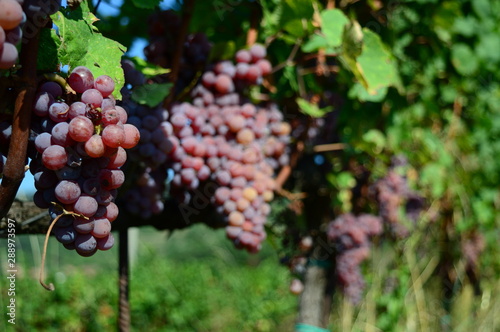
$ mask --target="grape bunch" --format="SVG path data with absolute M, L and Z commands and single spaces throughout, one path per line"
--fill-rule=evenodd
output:
M 215 64 L 212 69 L 204 73 L 199 84 L 192 91 L 193 102 L 176 104 L 171 108 L 169 121 L 172 126 L 173 133 L 170 138 L 173 147 L 170 153 L 170 166 L 173 170 L 172 191 L 184 203 L 189 202 L 194 192 L 207 183 L 215 184 L 216 188 L 211 199 L 217 210 L 225 218 L 227 236 L 232 239 L 237 247 L 246 249 L 251 252 L 258 251 L 265 236 L 264 224 L 270 211 L 269 203 L 274 197 L 275 184 L 273 176 L 278 167 L 288 164 L 287 146 L 291 129 L 289 125 L 283 121 L 283 114 L 273 105 L 257 106 L 244 100 L 243 88 L 262 83 L 262 75 L 270 72 L 270 66 L 264 66 L 265 47 L 255 44 L 250 50 L 239 51 L 236 55 L 237 64 L 227 61 L 222 61 Z M 243 70 L 237 71 L 241 64 L 245 65 Z
M 396 156 L 392 158 L 392 164 L 386 176 L 378 180 L 370 189 L 373 195 L 376 199 L 379 205 L 379 213 L 385 223 L 393 234 L 399 238 L 406 238 L 409 234 L 408 224 L 405 225 L 404 216 L 410 221 L 416 222 L 424 206 L 424 200 L 420 195 L 409 188 L 406 177 L 399 174 L 397 168 L 407 166 L 407 160 L 402 156 Z M 405 216 L 401 215 L 400 208 L 405 207 Z
M 341 285 L 345 295 L 349 299 L 354 303 L 359 303 L 365 284 L 363 276 L 361 272 L 360 265 L 365 259 L 369 257 L 370 249 L 370 237 L 380 234 L 382 231 L 382 223 L 381 218 L 372 215 L 364 214 L 357 217 L 351 214 L 342 214 L 328 225 L 327 234 L 329 240 L 334 246 L 336 250 L 336 273 L 337 279 Z
M 0 0 L 0 69 L 9 69 L 16 63 L 18 56 L 16 45 L 20 40 L 22 36 L 21 24 L 25 22 L 26 16 L 21 5 L 23 1 L 7 0 Z
M 124 172 L 120 169 L 128 157 L 125 150 L 133 147 L 138 143 L 140 136 L 138 129 L 132 125 L 126 123 L 128 115 L 122 107 L 116 105 L 112 94 L 115 88 L 114 79 L 105 75 L 94 78 L 89 68 L 80 66 L 73 69 L 67 80 L 70 88 L 77 94 L 66 93 L 59 84 L 51 81 L 43 83 L 38 90 L 33 107 L 33 115 L 32 129 L 36 134 L 33 144 L 35 148 L 28 151 L 31 160 L 30 168 L 35 180 L 36 193 L 33 198 L 36 205 L 41 208 L 48 208 L 52 220 L 58 218 L 54 228 L 55 237 L 68 249 L 76 249 L 77 253 L 83 256 L 91 256 L 98 250 L 109 250 L 115 242 L 110 232 L 112 223 L 118 216 L 118 208 L 114 202 L 118 188 L 124 183 Z
M 129 151 L 129 162 L 126 166 L 136 174 L 138 174 L 124 196 L 128 211 L 141 216 L 142 219 L 149 219 L 152 215 L 161 213 L 164 209 L 164 201 L 165 183 L 167 179 L 167 168 L 166 164 L 168 155 L 172 150 L 173 146 L 170 140 L 172 133 L 172 126 L 167 120 L 170 114 L 160 105 L 152 108 L 144 105 L 139 105 L 131 99 L 131 90 L 125 87 L 121 91 L 123 97 L 122 104 L 129 112 L 128 122 L 138 128 L 140 133 L 140 140 L 137 146 Z M 145 83 L 145 78 L 140 71 L 136 70 L 134 64 L 127 60 L 123 60 L 122 66 L 124 70 L 126 83 L 132 88 Z

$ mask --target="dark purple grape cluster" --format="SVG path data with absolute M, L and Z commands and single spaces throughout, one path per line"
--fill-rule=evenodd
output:
M 171 68 L 175 51 L 177 47 L 177 40 L 181 26 L 181 21 L 178 15 L 172 10 L 168 10 L 152 14 L 148 21 L 149 44 L 144 50 L 147 60 L 152 63 L 156 64 L 165 68 Z M 212 45 L 208 40 L 205 34 L 201 33 L 188 34 L 184 42 L 182 56 L 180 62 L 179 75 L 175 86 L 181 91 L 185 87 L 194 79 L 197 71 L 204 69 L 209 56 Z
M 365 259 L 369 257 L 370 249 L 370 238 L 382 232 L 382 223 L 381 218 L 372 215 L 364 214 L 357 217 L 351 214 L 342 214 L 328 225 L 327 234 L 329 240 L 334 246 L 336 250 L 336 275 L 338 280 L 341 285 L 345 295 L 354 303 L 359 303 L 365 286 L 364 279 L 360 269 L 360 265 Z
M 392 164 L 386 176 L 378 180 L 370 189 L 373 195 L 376 199 L 379 205 L 379 213 L 385 223 L 393 234 L 399 238 L 406 238 L 409 234 L 408 225 L 405 225 L 405 216 L 408 221 L 416 222 L 424 206 L 424 200 L 420 195 L 409 188 L 406 177 L 399 174 L 396 168 L 408 165 L 405 157 L 397 156 L 392 159 Z M 405 215 L 400 212 L 403 206 Z
M 161 213 L 164 209 L 163 199 L 166 190 L 167 170 L 167 157 L 173 149 L 173 145 L 170 139 L 173 131 L 171 123 L 167 121 L 169 114 L 161 105 L 151 108 L 147 106 L 138 104 L 131 99 L 131 88 L 145 84 L 146 80 L 140 71 L 136 70 L 134 63 L 124 59 L 122 66 L 124 70 L 126 83 L 130 88 L 124 87 L 121 92 L 123 97 L 122 104 L 129 112 L 128 122 L 139 128 L 140 140 L 136 147 L 129 151 L 130 167 L 136 175 L 134 181 L 124 195 L 124 199 L 127 203 L 125 208 L 144 219 L 149 219 L 152 215 Z
M 98 249 L 105 250 L 110 249 L 114 241 L 110 232 L 112 223 L 118 216 L 118 208 L 114 202 L 119 187 L 123 184 L 125 177 L 121 167 L 127 159 L 126 149 L 134 147 L 140 140 L 139 130 L 127 122 L 128 115 L 124 109 L 116 104 L 112 94 L 115 88 L 115 83 L 111 77 L 103 75 L 95 79 L 88 68 L 80 66 L 73 69 L 67 81 L 74 93 L 68 93 L 57 83 L 50 81 L 40 85 L 34 102 L 32 128 L 36 135 L 33 143 L 35 148 L 28 151 L 31 160 L 30 169 L 35 179 L 36 192 L 33 198 L 36 205 L 41 208 L 48 208 L 52 219 L 59 217 L 54 229 L 55 236 L 68 249 L 75 249 L 81 256 L 92 256 Z

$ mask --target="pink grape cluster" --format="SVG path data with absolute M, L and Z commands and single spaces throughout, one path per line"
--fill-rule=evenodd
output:
M 329 240 L 334 246 L 336 250 L 336 276 L 347 298 L 354 303 L 358 303 L 361 299 L 365 284 L 363 276 L 361 272 L 360 265 L 365 259 L 369 257 L 370 249 L 370 238 L 382 232 L 382 218 L 367 214 L 364 214 L 357 217 L 349 213 L 340 215 L 328 225 L 327 234 Z
M 26 20 L 26 16 L 21 5 L 23 1 L 9 0 L 0 0 L 0 69 L 9 69 L 16 63 L 18 56 L 18 52 L 15 45 L 22 39 L 22 33 L 21 24 Z
M 79 66 L 72 71 L 68 78 L 68 84 L 78 95 L 66 94 L 58 83 L 46 82 L 40 86 L 33 107 L 35 125 L 31 127 L 38 132 L 34 142 L 37 153 L 32 155 L 31 171 L 34 175 L 37 190 L 33 198 L 36 205 L 42 208 L 48 208 L 53 219 L 60 215 L 63 209 L 78 215 L 64 215 L 59 218 L 54 229 L 55 237 L 68 249 L 75 249 L 81 256 L 91 256 L 98 250 L 109 250 L 115 242 L 110 232 L 112 223 L 118 216 L 118 208 L 114 202 L 118 189 L 123 183 L 125 178 L 121 167 L 127 159 L 126 149 L 132 148 L 138 143 L 140 136 L 138 129 L 132 125 L 126 123 L 128 115 L 124 109 L 116 105 L 112 94 L 115 88 L 114 79 L 104 75 L 95 79 L 88 68 Z M 75 98 L 80 99 L 69 104 L 65 102 Z
M 172 182 L 173 190 L 185 195 L 198 189 L 201 183 L 208 181 L 216 183 L 218 187 L 211 199 L 220 214 L 224 215 L 227 223 L 226 231 L 229 238 L 234 240 L 237 247 L 243 247 L 253 252 L 259 250 L 261 241 L 265 238 L 264 224 L 270 211 L 269 203 L 274 196 L 275 183 L 273 179 L 274 171 L 280 164 L 276 161 L 286 154 L 286 145 L 290 128 L 281 121 L 281 113 L 275 108 L 263 109 L 250 104 L 220 107 L 216 105 L 201 108 L 185 103 L 172 107 L 170 120 L 174 134 L 171 138 L 174 147 L 171 153 L 171 166 L 175 174 Z
M 204 183 L 214 183 L 218 186 L 211 200 L 220 214 L 224 216 L 227 236 L 232 239 L 237 247 L 244 248 L 251 252 L 257 252 L 266 236 L 264 225 L 270 210 L 269 202 L 273 199 L 275 186 L 273 175 L 278 168 L 288 163 L 287 145 L 291 128 L 283 119 L 282 113 L 273 105 L 259 107 L 248 102 L 241 103 L 241 90 L 236 92 L 236 86 L 260 84 L 262 74 L 267 74 L 271 70 L 260 70 L 266 50 L 260 45 L 255 45 L 249 50 L 240 51 L 236 54 L 237 66 L 228 60 L 220 62 L 202 76 L 201 83 L 192 91 L 193 102 L 177 104 L 171 108 L 169 121 L 172 126 L 173 134 L 170 139 L 173 145 L 170 155 L 170 164 L 175 174 L 172 181 L 173 193 L 182 197 L 183 202 L 188 202 L 193 193 Z M 243 75 L 244 70 L 237 71 L 243 64 L 247 74 Z M 248 74 L 248 70 L 257 72 L 258 75 Z

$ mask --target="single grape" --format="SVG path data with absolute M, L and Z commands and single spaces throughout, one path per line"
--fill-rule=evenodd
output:
M 264 46 L 259 44 L 254 44 L 249 50 L 250 53 L 252 58 L 252 62 L 256 62 L 261 59 L 263 59 L 266 55 L 267 54 L 266 50 Z
M 69 107 L 66 103 L 62 102 L 56 102 L 52 104 L 51 104 L 48 111 L 49 116 L 52 121 L 57 122 L 64 122 L 67 120 L 68 116 Z
M 40 134 L 35 138 L 35 146 L 38 152 L 43 153 L 44 150 L 48 147 L 52 145 L 52 137 L 50 133 L 44 132 Z
M 102 132 L 102 139 L 105 145 L 109 147 L 116 148 L 120 146 L 125 140 L 125 131 L 117 125 L 108 125 L 110 126 L 106 126 Z
M 84 116 L 78 116 L 74 118 L 69 122 L 69 134 L 71 138 L 78 142 L 85 142 L 89 140 L 92 136 L 94 132 L 94 128 L 93 124 L 91 120 Z
M 120 188 L 119 187 L 123 184 L 125 177 L 123 171 L 119 170 L 115 170 L 104 169 L 99 172 L 99 178 L 101 182 L 102 187 L 107 190 Z
M 234 91 L 234 85 L 233 81 L 229 75 L 223 73 L 218 75 L 215 81 L 215 88 L 219 93 L 226 94 Z
M 103 97 L 107 97 L 112 94 L 115 88 L 115 84 L 112 78 L 106 75 L 101 75 L 95 79 L 94 86 L 95 89 L 99 91 L 102 95 Z
M 114 221 L 118 217 L 119 211 L 118 207 L 115 203 L 111 202 L 110 204 L 106 206 L 106 211 L 105 216 L 110 222 Z
M 71 226 L 67 226 L 69 227 L 55 227 L 53 231 L 58 241 L 64 244 L 68 244 L 73 242 L 74 240 L 75 242 L 76 233 L 73 227 Z
M 87 112 L 87 105 L 83 103 L 78 101 L 71 104 L 68 113 L 68 118 L 71 119 L 72 119 L 78 116 L 85 116 Z
M 84 194 L 82 194 L 77 200 L 74 205 L 74 211 L 87 217 L 91 217 L 92 216 L 96 213 L 98 206 L 98 204 L 95 198 L 91 196 Z
M 49 81 L 41 85 L 39 91 L 43 93 L 44 92 L 50 93 L 53 97 L 57 98 L 61 96 L 63 92 L 63 91 L 60 85 L 57 83 Z
M 91 233 L 95 238 L 103 238 L 109 235 L 111 230 L 111 224 L 109 220 L 105 218 L 99 218 L 101 219 L 96 219 L 94 222 L 94 227 Z
M 68 79 L 68 82 L 71 88 L 75 90 L 78 93 L 82 93 L 87 90 L 93 88 L 94 84 L 94 80 L 93 76 L 91 72 L 88 68 L 82 66 L 78 66 L 73 69 Z
M 37 115 L 41 117 L 44 117 L 48 115 L 49 109 L 50 107 L 55 101 L 54 97 L 49 93 L 45 92 L 41 92 L 37 94 L 35 98 L 35 102 L 33 106 L 33 112 Z
M 56 145 L 51 145 L 44 150 L 42 154 L 42 159 L 43 165 L 47 168 L 51 170 L 56 170 L 64 167 L 67 161 L 67 154 L 65 150 L 62 146 Z
M 71 204 L 77 201 L 81 194 L 81 190 L 77 182 L 73 181 L 66 180 L 62 180 L 56 185 L 55 190 L 55 196 L 61 203 L 66 204 Z
M 103 156 L 105 152 L 105 146 L 100 135 L 94 134 L 87 140 L 84 144 L 85 151 L 87 155 L 93 158 L 98 158 Z
M 117 152 L 108 157 L 109 158 L 109 162 L 106 167 L 106 168 L 111 169 L 117 169 L 122 166 L 123 166 L 127 159 L 127 155 L 125 149 L 121 148 L 123 147 L 118 147 Z
M 94 224 L 95 224 L 93 219 L 88 220 L 80 217 L 76 217 L 73 221 L 72 226 L 73 224 L 73 227 L 76 231 L 77 232 L 81 234 L 88 234 L 92 232 L 94 228 Z
M 97 248 L 100 250 L 104 250 L 102 251 L 108 250 L 113 247 L 115 241 L 113 236 L 110 232 L 108 235 L 102 238 L 95 239 L 97 240 Z
M 102 112 L 102 116 L 101 121 L 105 126 L 113 124 L 117 124 L 120 120 L 119 114 L 118 113 L 116 109 L 110 109 L 106 111 L 104 111 Z
M 9 43 L 4 43 L 2 48 L 0 48 L 0 69 L 8 69 L 15 65 L 17 58 L 18 55 L 16 47 L 13 44 Z
M 103 97 L 101 93 L 98 90 L 94 89 L 87 89 L 89 90 L 85 90 L 82 94 L 81 99 L 82 102 L 95 108 L 100 107 L 103 101 Z
M 78 234 L 75 239 L 74 241 L 76 249 L 76 250 L 80 255 L 85 256 L 91 255 L 96 252 L 97 246 L 97 242 L 95 238 L 90 234 Z
M 252 56 L 250 52 L 247 50 L 240 50 L 236 53 L 235 58 L 238 63 L 248 63 L 252 60 Z
M 2 10 L 0 12 L 0 25 L 4 30 L 8 30 L 16 28 L 22 22 L 23 18 L 23 10 L 21 6 L 17 1 L 13 0 L 1 0 L 0 5 Z
M 53 128 L 51 132 L 51 141 L 53 145 L 59 145 L 64 147 L 68 147 L 74 144 L 74 140 L 70 137 L 69 132 L 69 124 L 66 122 L 61 122 L 56 124 Z

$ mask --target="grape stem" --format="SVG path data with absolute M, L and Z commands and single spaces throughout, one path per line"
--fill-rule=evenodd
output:
M 246 45 L 249 47 L 256 43 L 258 35 L 258 31 L 260 20 L 260 6 L 259 4 L 255 4 L 253 8 L 252 8 L 250 20 L 250 27 L 247 33 Z
M 23 45 L 19 58 L 22 69 L 20 80 L 21 85 L 16 99 L 12 125 L 12 134 L 10 142 L 9 151 L 5 165 L 4 172 L 0 187 L 0 219 L 6 216 L 11 207 L 20 185 L 24 177 L 28 140 L 30 131 L 31 111 L 36 91 L 36 81 L 37 83 L 36 69 L 39 41 L 39 29 L 33 38 L 27 40 L 27 43 Z
M 293 193 L 289 191 L 282 188 L 280 188 L 276 190 L 277 193 L 283 197 L 284 197 L 291 201 L 300 200 L 304 199 L 307 197 L 307 193 L 303 192 L 299 193 Z
M 340 143 L 330 143 L 332 144 L 327 144 L 317 145 L 313 147 L 313 151 L 316 152 L 324 152 L 333 151 L 342 150 L 346 148 L 346 144 Z
M 43 250 L 41 262 L 41 266 L 40 270 L 39 279 L 40 284 L 48 291 L 54 291 L 55 289 L 53 283 L 46 284 L 43 279 L 47 249 L 49 237 L 51 232 L 53 228 L 57 222 L 62 216 L 69 215 L 76 217 L 85 218 L 83 219 L 89 220 L 89 218 L 80 214 L 74 212 L 68 211 L 63 208 L 58 204 L 54 202 L 51 203 L 56 206 L 62 210 L 62 213 L 55 218 L 51 223 L 46 233 Z
M 302 38 L 299 38 L 296 42 L 292 50 L 287 59 L 283 62 L 279 64 L 272 69 L 272 73 L 274 73 L 282 69 L 287 66 L 291 66 L 295 64 L 294 58 L 299 50 L 302 43 Z
M 66 80 L 61 76 L 57 74 L 53 73 L 47 73 L 49 74 L 44 74 L 44 78 L 45 78 L 49 81 L 50 81 L 54 82 L 58 84 L 65 90 L 67 94 L 72 94 L 76 95 L 77 94 L 75 90 L 73 90 L 69 84 L 67 84 Z

